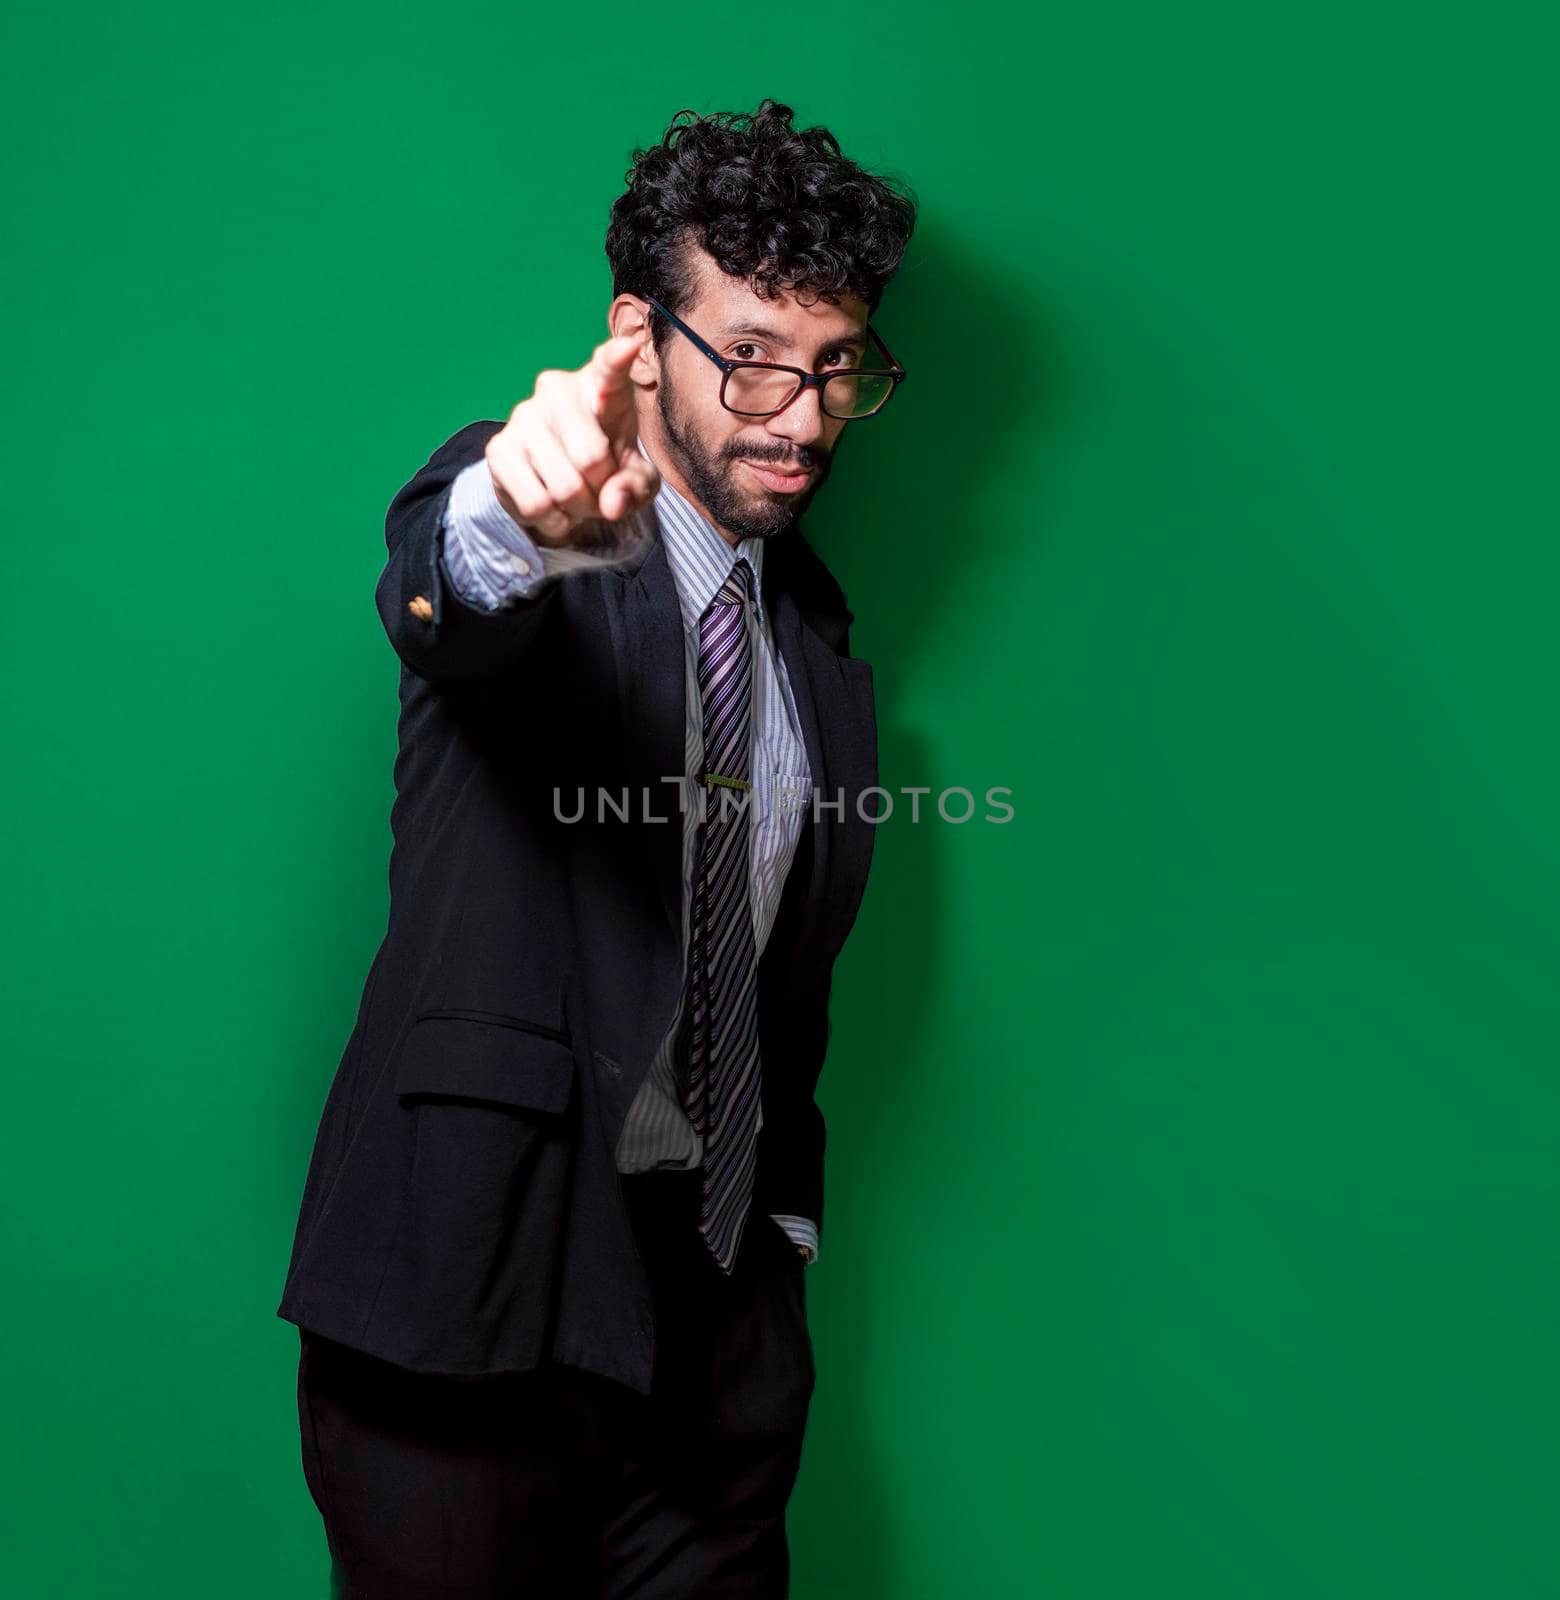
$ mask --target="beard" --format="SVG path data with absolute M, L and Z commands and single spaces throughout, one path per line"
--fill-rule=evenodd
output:
M 656 400 L 663 431 L 687 484 L 710 518 L 739 538 L 770 538 L 792 529 L 825 481 L 832 467 L 832 452 L 806 445 L 790 446 L 779 440 L 759 444 L 730 439 L 719 451 L 706 448 L 689 418 L 684 415 L 663 373 Z M 807 469 L 816 473 L 808 487 L 795 493 L 774 492 L 753 479 L 750 490 L 740 483 L 738 463 L 745 459 L 774 470 Z

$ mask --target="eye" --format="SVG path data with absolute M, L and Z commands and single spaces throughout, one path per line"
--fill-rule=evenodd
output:
M 750 342 L 744 341 L 732 347 L 732 353 L 737 359 L 745 361 L 755 359 L 754 355 L 745 355 L 743 351 L 756 352 L 758 347 Z
M 839 349 L 825 352 L 825 357 L 833 359 L 825 359 L 822 364 L 826 366 L 840 365 L 845 366 L 850 364 L 852 352 L 846 349 Z

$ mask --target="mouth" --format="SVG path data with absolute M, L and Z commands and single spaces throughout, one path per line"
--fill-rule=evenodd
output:
M 777 471 L 760 465 L 744 458 L 742 463 L 766 488 L 783 493 L 793 493 L 805 487 L 813 478 L 813 472 L 808 470 Z

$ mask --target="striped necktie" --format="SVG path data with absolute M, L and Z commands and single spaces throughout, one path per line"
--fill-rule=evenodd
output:
M 689 983 L 693 1014 L 684 1108 L 703 1139 L 703 1182 L 699 1229 L 722 1272 L 732 1272 L 752 1196 L 760 1090 L 756 949 L 750 897 L 752 682 L 748 608 L 754 577 L 748 561 L 739 558 L 700 621 L 698 680 L 703 712 L 704 759 L 690 924 Z

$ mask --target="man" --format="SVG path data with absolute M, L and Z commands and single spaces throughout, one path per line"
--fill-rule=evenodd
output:
M 846 159 L 825 129 L 794 130 L 789 108 L 766 100 L 755 113 L 677 120 L 636 163 L 609 222 L 610 336 L 578 371 L 545 371 L 506 422 L 475 422 L 451 437 L 392 500 L 377 606 L 402 665 L 389 924 L 323 1111 L 279 1314 L 300 1327 L 299 1403 L 306 1479 L 324 1520 L 339 1594 L 382 1600 L 491 1596 L 784 1596 L 789 1576 L 784 1522 L 815 1378 L 802 1275 L 822 1239 L 824 1120 L 813 1097 L 826 1050 L 832 967 L 857 914 L 872 857 L 876 742 L 870 665 L 849 654 L 850 609 L 797 523 L 828 475 L 848 423 L 880 412 L 904 375 L 868 323 L 914 229 L 914 203 Z

